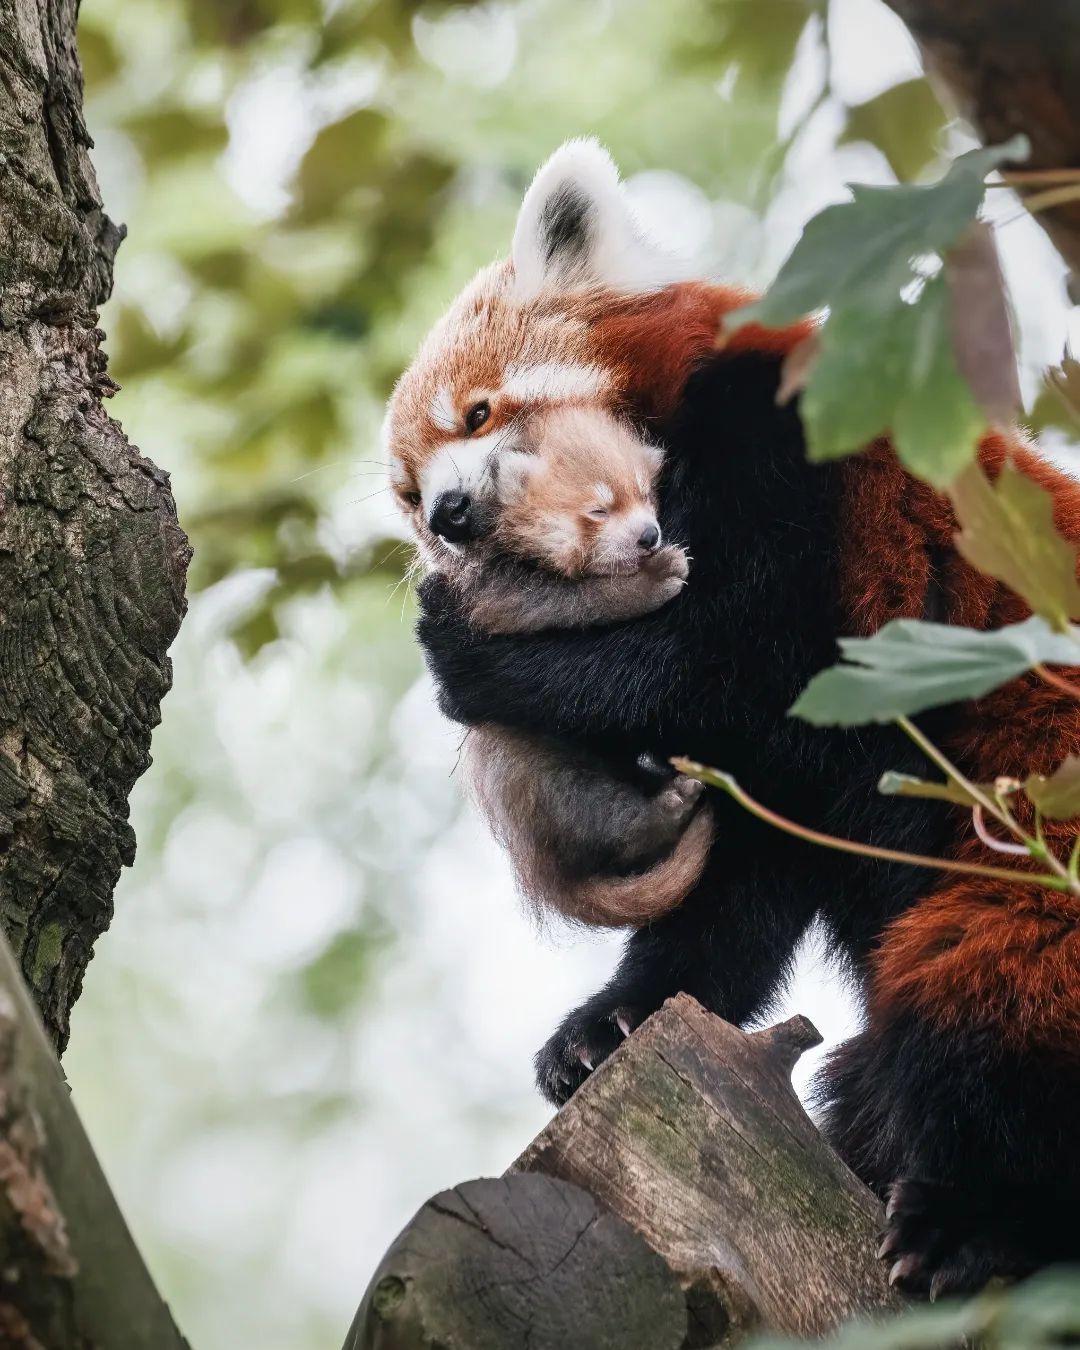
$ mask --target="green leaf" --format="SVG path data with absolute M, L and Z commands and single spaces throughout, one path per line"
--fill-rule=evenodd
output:
M 1066 353 L 1059 366 L 1050 367 L 1044 372 L 1042 386 L 1027 421 L 1033 432 L 1038 433 L 1051 426 L 1067 432 L 1074 439 L 1080 431 L 1080 362 Z
M 382 162 L 389 122 L 385 114 L 364 107 L 323 128 L 318 134 L 302 160 L 297 177 L 297 195 L 293 213 L 293 218 L 304 223 L 322 219 L 346 198 L 350 198 L 361 187 L 382 187 L 381 176 L 390 166 Z
M 740 72 L 752 80 L 767 81 L 779 80 L 788 73 L 798 40 L 812 13 L 820 12 L 823 7 L 819 0 L 729 0 L 706 7 L 707 21 L 714 32 L 686 44 L 676 55 L 685 67 L 707 69 L 712 79 L 726 66 L 737 65 Z
M 1080 617 L 1080 585 L 1076 580 L 1077 548 L 1060 536 L 1054 527 L 1053 496 L 1007 461 L 994 483 L 989 480 L 978 465 L 972 465 L 953 483 L 950 493 L 961 528 L 956 540 L 959 551 L 975 568 L 1007 585 L 1056 630 L 1065 632 L 1071 619 Z
M 828 207 L 810 221 L 766 296 L 740 312 L 739 319 L 782 327 L 828 305 L 835 311 L 846 304 L 873 305 L 888 313 L 900 303 L 899 292 L 916 277 L 915 261 L 929 254 L 943 254 L 959 239 L 982 201 L 986 174 L 1003 162 L 1026 155 L 1026 141 L 1018 136 L 1000 146 L 971 151 L 955 160 L 938 184 L 887 187 L 851 185 L 853 200 Z
M 902 461 L 933 484 L 944 487 L 971 458 L 985 419 L 955 362 L 949 291 L 939 263 L 967 232 L 983 198 L 985 175 L 1003 161 L 1025 154 L 1026 142 L 1016 137 L 1003 146 L 973 151 L 957 159 L 940 182 L 929 186 L 852 187 L 853 201 L 830 207 L 811 220 L 765 298 L 739 312 L 738 320 L 780 327 L 827 307 L 830 314 L 820 330 L 820 357 L 809 371 L 802 406 L 810 457 L 821 460 L 855 453 L 879 435 L 891 434 Z
M 1042 618 L 1033 617 L 1021 623 L 990 632 L 913 620 L 894 620 L 869 639 L 840 639 L 841 652 L 846 661 L 816 675 L 789 712 L 814 724 L 851 726 L 890 721 L 933 707 L 983 696 L 1040 663 L 1080 665 L 1080 630 L 1070 629 L 1067 634 L 1055 633 Z
M 887 322 L 863 305 L 850 305 L 836 312 L 820 333 L 821 353 L 809 376 L 801 406 L 810 458 L 818 461 L 849 455 L 890 429 L 900 457 L 917 473 L 940 487 L 949 483 L 968 461 L 985 420 L 956 367 L 951 344 L 948 291 L 941 276 L 930 279 L 912 304 L 899 302 Z
M 976 805 L 976 799 L 963 789 L 959 784 L 952 781 L 933 782 L 895 771 L 888 771 L 879 779 L 878 790 L 882 795 L 898 796 L 945 801 L 967 807 Z M 992 787 L 987 790 L 992 793 Z
M 890 87 L 868 101 L 848 108 L 847 126 L 837 143 L 841 145 L 867 140 L 881 150 L 899 180 L 908 181 L 913 179 L 935 159 L 940 135 L 948 119 L 938 99 L 926 79 L 916 78 Z
M 1024 784 L 1024 792 L 1042 815 L 1055 820 L 1068 820 L 1080 815 L 1080 757 L 1070 754 L 1051 776 L 1031 775 Z
M 220 116 L 181 107 L 164 107 L 139 113 L 120 124 L 135 142 L 144 158 L 156 167 L 168 160 L 193 155 L 215 155 L 223 151 L 228 142 L 228 131 Z

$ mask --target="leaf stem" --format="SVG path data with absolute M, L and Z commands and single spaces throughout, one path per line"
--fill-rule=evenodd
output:
M 983 816 L 983 808 L 976 803 L 972 810 L 972 818 L 975 831 L 981 842 L 993 851 L 1018 856 L 1029 856 L 1029 848 L 1026 844 L 1011 843 L 995 838 L 987 829 Z
M 1080 182 L 1080 168 L 1062 168 L 1027 170 L 1010 170 L 1001 172 L 1001 183 L 988 184 L 989 187 L 1007 186 L 1016 187 Z
M 1030 213 L 1036 213 L 1075 201 L 1080 200 L 1080 182 L 1051 188 L 1020 198 L 1024 206 Z
M 932 762 L 936 764 L 946 775 L 956 783 L 978 804 L 1024 843 L 1028 842 L 1027 836 L 1010 814 L 1004 811 L 992 797 L 967 779 L 955 765 L 905 716 L 901 716 L 896 719 L 898 725 Z
M 1067 871 L 1070 878 L 1074 883 L 1080 883 L 1080 832 L 1074 838 L 1067 866 Z
M 1054 890 L 1067 891 L 1071 889 L 1067 881 L 1054 875 L 1021 871 L 903 852 L 843 839 L 802 826 L 769 809 L 745 792 L 731 776 L 686 758 L 676 757 L 670 761 L 678 771 L 723 791 L 754 816 L 792 836 L 834 850 L 884 861 L 906 864 L 941 871 L 974 875 L 1024 884 L 1044 886 Z
M 1070 681 L 1066 678 L 1055 673 L 1044 665 L 1040 663 L 1033 666 L 1032 670 L 1043 682 L 1075 699 L 1080 700 L 1080 687 Z

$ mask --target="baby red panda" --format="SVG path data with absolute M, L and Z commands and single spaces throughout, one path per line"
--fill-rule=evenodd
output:
M 642 616 L 674 598 L 685 584 L 689 567 L 683 549 L 663 544 L 652 495 L 663 454 L 605 409 L 557 404 L 520 415 L 502 438 L 487 468 L 486 529 L 478 538 L 444 540 L 445 521 L 435 518 L 437 547 L 428 549 L 429 564 L 450 579 L 473 623 L 488 633 L 517 633 L 590 626 Z M 711 842 L 711 813 L 697 809 L 702 785 L 652 764 L 626 763 L 618 776 L 609 762 L 584 747 L 565 747 L 552 738 L 487 725 L 472 728 L 465 744 L 466 778 L 475 800 L 512 861 L 520 891 L 538 913 L 551 909 L 574 921 L 619 926 L 637 924 L 678 902 L 698 878 Z
M 488 632 L 521 632 L 563 627 L 584 627 L 646 614 L 680 593 L 689 571 L 684 550 L 672 545 L 663 546 L 653 498 L 654 484 L 663 455 L 605 410 L 558 405 L 532 415 L 522 450 L 513 436 L 505 438 L 492 465 L 497 503 L 488 535 L 460 546 L 443 565 L 457 585 L 473 622 Z M 510 561 L 536 565 L 530 568 L 506 567 Z

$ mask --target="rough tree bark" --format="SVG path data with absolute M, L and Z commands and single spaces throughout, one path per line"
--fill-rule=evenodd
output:
M 63 1049 L 70 1016 L 95 939 L 110 922 L 113 886 L 135 851 L 126 798 L 149 761 L 149 740 L 172 675 L 167 653 L 184 611 L 184 579 L 190 551 L 178 524 L 167 477 L 132 447 L 101 403 L 115 388 L 107 375 L 96 311 L 111 289 L 113 258 L 123 233 L 104 213 L 90 158 L 75 37 L 77 0 L 0 0 L 0 917 L 53 1040 Z
M 152 1283 L 73 1108 L 59 1064 L 6 942 L 0 935 L 0 1350 L 187 1350 L 187 1345 Z
M 928 74 L 942 93 L 951 99 L 987 144 L 1001 143 L 1020 131 L 1031 141 L 1031 159 L 1015 168 L 1024 171 L 1045 171 L 1065 168 L 1080 169 L 1080 12 L 1073 0 L 914 0 L 886 0 L 892 9 L 903 19 L 919 43 Z M 1075 290 L 1080 282 L 1080 199 L 1043 209 L 1036 216 L 1072 269 Z
M 423 1350 L 437 1344 L 486 1350 L 727 1350 L 761 1327 L 816 1338 L 847 1319 L 902 1307 L 874 1253 L 881 1216 L 879 1203 L 827 1147 L 791 1088 L 790 1071 L 802 1051 L 821 1039 L 804 1017 L 755 1034 L 743 1033 L 681 994 L 645 1022 L 587 1081 L 500 1181 L 469 1181 L 430 1200 L 393 1244 L 373 1276 L 344 1350 Z

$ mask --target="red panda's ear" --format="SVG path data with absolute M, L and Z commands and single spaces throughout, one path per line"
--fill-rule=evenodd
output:
M 665 456 L 663 450 L 659 447 L 650 443 L 645 443 L 644 448 L 646 457 L 650 464 L 654 473 L 658 472 L 662 468 Z
M 511 254 L 515 277 L 514 291 L 522 300 L 544 291 L 576 291 L 601 287 L 628 293 L 653 290 L 682 278 L 678 263 L 644 238 L 619 182 L 618 171 L 608 152 L 594 139 L 566 141 L 540 168 L 522 202 L 514 234 Z

